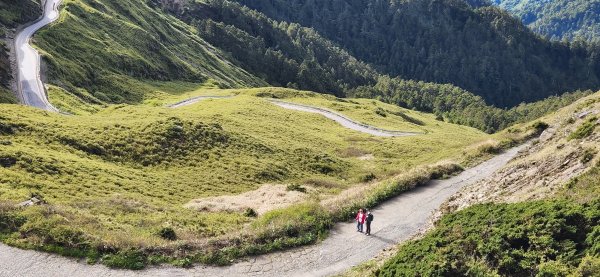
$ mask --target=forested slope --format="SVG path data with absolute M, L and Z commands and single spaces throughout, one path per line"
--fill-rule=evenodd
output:
M 522 20 L 524 24 L 531 28 L 533 31 L 555 40 L 568 39 L 566 40 L 582 39 L 595 42 L 600 42 L 600 0 L 551 0 L 547 1 L 527 0 L 492 0 L 493 3 L 509 11 Z
M 331 0 L 327 1 L 287 0 L 260 1 L 238 0 L 238 2 L 257 10 L 276 20 L 299 23 L 303 26 L 312 27 L 322 35 L 338 44 L 358 59 L 373 65 L 383 73 L 407 79 L 423 80 L 438 83 L 451 83 L 483 97 L 489 103 L 503 108 L 541 99 L 551 95 L 583 88 L 597 88 L 600 84 L 600 56 L 590 53 L 593 49 L 582 47 L 571 47 L 558 43 L 551 43 L 537 36 L 519 21 L 500 9 L 492 7 L 473 8 L 464 1 L 450 0 L 420 0 L 398 1 L 379 0 L 361 1 Z

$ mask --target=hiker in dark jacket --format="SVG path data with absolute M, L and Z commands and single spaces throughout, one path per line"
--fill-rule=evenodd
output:
M 371 229 L 371 222 L 372 222 L 374 217 L 370 210 L 367 212 L 366 221 L 366 230 L 365 234 L 368 236 L 370 235 Z

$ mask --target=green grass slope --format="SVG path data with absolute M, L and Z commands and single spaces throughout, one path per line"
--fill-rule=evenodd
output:
M 146 1 L 86 0 L 68 0 L 63 2 L 61 10 L 61 19 L 51 27 L 41 30 L 35 38 L 35 45 L 42 49 L 43 58 L 48 67 L 46 71 L 49 83 L 59 86 L 88 102 L 97 103 L 107 102 L 114 103 L 139 103 L 148 95 L 147 84 L 154 82 L 185 81 L 195 83 L 203 83 L 210 80 L 224 87 L 236 87 L 265 85 L 263 81 L 227 61 L 225 54 L 202 40 L 192 28 L 177 19 L 149 6 Z
M 13 105 L 3 105 L 0 114 L 0 238 L 10 244 L 102 260 L 109 265 L 134 267 L 111 264 L 111 255 L 127 256 L 130 250 L 143 256 L 146 264 L 155 256 L 177 258 L 190 257 L 194 261 L 217 263 L 231 259 L 195 254 L 225 249 L 231 258 L 241 254 L 223 248 L 233 242 L 228 237 L 243 229 L 256 239 L 243 253 L 253 253 L 315 241 L 317 232 L 326 231 L 328 216 L 319 205 L 299 206 L 255 220 L 236 212 L 199 212 L 183 207 L 190 200 L 202 197 L 237 194 L 255 189 L 264 184 L 296 184 L 316 190 L 321 196 L 332 195 L 366 181 L 387 179 L 416 167 L 432 164 L 442 160 L 461 157 L 466 146 L 487 139 L 488 135 L 471 128 L 437 121 L 433 115 L 407 110 L 373 100 L 340 99 L 307 92 L 268 88 L 248 90 L 201 89 L 188 95 L 212 94 L 238 95 L 232 98 L 207 100 L 177 109 L 164 108 L 161 104 L 176 102 L 187 95 L 173 96 L 136 106 L 121 105 L 104 108 L 90 115 L 64 116 Z M 269 103 L 262 97 L 273 97 L 330 108 L 362 122 L 390 129 L 426 132 L 419 137 L 379 138 L 349 130 L 319 115 L 287 110 Z M 45 205 L 24 209 L 15 209 L 13 205 L 32 196 L 44 197 Z M 280 221 L 282 233 L 268 231 L 262 238 L 253 230 L 272 225 Z M 162 228 L 175 231 L 178 241 L 168 241 L 159 234 Z M 268 248 L 255 248 L 265 240 L 278 243 Z M 179 245 L 188 245 L 189 251 L 173 252 Z M 285 228 L 297 225 L 297 233 L 286 233 Z M 216 245 L 209 244 L 214 240 L 226 242 Z

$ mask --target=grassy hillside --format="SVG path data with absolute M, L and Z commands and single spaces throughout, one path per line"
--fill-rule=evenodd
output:
M 262 86 L 267 83 L 346 96 L 375 98 L 407 108 L 434 113 L 445 120 L 478 128 L 487 132 L 494 132 L 515 122 L 527 120 L 522 114 L 540 114 L 536 111 L 547 111 L 547 106 L 517 113 L 504 111 L 487 105 L 483 99 L 455 86 L 409 81 L 383 76 L 371 66 L 355 58 L 343 48 L 314 30 L 293 23 L 279 22 L 236 3 L 225 1 L 133 1 L 125 3 L 111 0 L 92 1 L 82 0 L 63 1 L 62 16 L 58 22 L 36 34 L 34 43 L 42 52 L 46 65 L 45 72 L 52 89 L 50 95 L 51 101 L 66 111 L 72 110 L 71 106 L 81 102 L 87 105 L 103 105 L 107 103 L 137 103 L 166 94 L 177 94 L 200 87 L 245 87 Z M 573 97 L 568 97 L 558 102 L 567 104 Z M 14 102 L 5 89 L 6 101 Z M 473 109 L 481 110 L 473 117 Z M 93 112 L 95 108 L 88 108 L 86 112 Z
M 248 90 L 228 90 L 202 89 L 189 95 L 211 94 L 238 95 L 232 98 L 207 100 L 179 109 L 162 108 L 163 103 L 173 103 L 188 96 L 170 96 L 138 106 L 120 105 L 102 109 L 92 115 L 64 116 L 12 105 L 4 105 L 0 111 L 0 181 L 0 238 L 6 243 L 95 259 L 100 258 L 109 265 L 135 267 L 131 264 L 121 265 L 110 262 L 116 253 L 122 258 L 131 248 L 147 262 L 156 255 L 213 263 L 222 262 L 238 255 L 227 250 L 216 256 L 207 254 L 231 244 L 230 236 L 237 237 L 239 230 L 245 230 L 240 243 L 251 243 L 244 253 L 260 252 L 314 241 L 327 227 L 328 214 L 319 205 L 295 206 L 265 218 L 252 219 L 239 212 L 205 212 L 188 209 L 183 206 L 192 199 L 223 195 L 234 195 L 256 189 L 264 184 L 292 184 L 309 189 L 322 198 L 373 180 L 386 180 L 414 168 L 451 158 L 460 160 L 466 146 L 485 140 L 488 136 L 472 128 L 437 121 L 433 115 L 407 110 L 373 100 L 340 99 L 307 92 L 271 88 Z M 359 121 L 390 129 L 425 132 L 421 136 L 398 138 L 378 138 L 346 129 L 319 115 L 285 110 L 270 103 L 262 97 L 276 97 L 335 109 Z M 299 233 L 261 233 L 274 219 L 280 227 L 298 226 Z M 14 209 L 13 205 L 32 196 L 43 198 L 46 205 L 24 209 Z M 319 225 L 294 218 L 320 214 Z M 163 230 L 174 230 L 178 239 L 172 242 L 159 234 Z M 189 251 L 172 253 L 178 245 L 188 245 Z M 264 246 L 267 237 L 269 242 L 280 236 L 280 244 Z
M 148 89 L 150 85 L 162 82 L 185 81 L 199 84 L 209 81 L 216 83 L 223 87 L 258 86 L 266 83 L 229 62 L 224 53 L 208 44 L 188 25 L 149 6 L 146 1 L 86 0 L 69 0 L 63 2 L 60 19 L 53 27 L 41 30 L 35 38 L 35 45 L 42 49 L 43 59 L 48 66 L 47 71 L 49 83 L 59 86 L 88 102 L 97 103 L 107 102 L 114 103 L 139 103 L 153 91 Z
M 570 40 L 581 39 L 600 43 L 600 1 L 596 0 L 559 0 L 543 1 L 521 0 L 493 0 L 491 2 L 507 10 L 522 20 L 524 24 L 531 28 L 535 32 L 555 40 L 560 40 L 565 39 Z
M 20 25 L 37 19 L 42 13 L 38 0 L 0 0 L 0 103 L 16 103 L 17 99 L 11 91 L 10 86 L 11 71 L 9 57 L 9 51 L 7 43 L 11 43 L 12 40 L 7 40 L 7 34 L 12 33 L 12 29 Z

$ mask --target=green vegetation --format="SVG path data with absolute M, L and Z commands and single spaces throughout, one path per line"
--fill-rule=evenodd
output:
M 562 200 L 541 201 L 512 204 L 490 204 L 478 205 L 444 217 L 433 231 L 420 240 L 409 242 L 402 246 L 398 254 L 384 265 L 376 276 L 565 276 L 569 274 L 573 276 L 594 276 L 600 269 L 600 203 L 597 199 L 587 204 L 577 204 Z
M 571 142 L 569 147 L 578 145 L 575 156 L 590 169 L 566 183 L 563 188 L 549 192 L 543 200 L 515 203 L 490 203 L 476 205 L 454 213 L 443 216 L 434 229 L 419 239 L 400 245 L 396 254 L 382 265 L 374 261 L 353 269 L 347 276 L 364 276 L 368 274 L 378 276 L 597 276 L 600 271 L 600 201 L 598 188 L 600 183 L 600 162 L 597 157 L 598 151 L 590 134 L 589 123 L 596 124 L 597 118 L 590 116 L 574 126 L 575 120 L 572 116 L 591 110 L 598 100 L 598 93 L 553 114 L 531 123 L 514 126 L 502 133 L 508 137 L 517 129 L 524 128 L 538 135 L 550 126 L 547 122 L 552 122 L 553 128 L 560 124 L 557 134 L 559 140 L 551 142 L 537 153 L 529 153 L 533 162 L 553 154 L 557 147 L 566 147 L 564 141 L 574 134 L 582 141 Z M 494 143 L 485 143 L 478 147 L 480 152 L 493 152 L 497 149 Z M 571 128 L 577 129 L 571 135 L 563 131 Z
M 455 29 L 443 30 L 443 34 L 429 34 L 417 42 L 405 42 L 400 40 L 417 35 L 405 32 L 407 27 L 413 31 L 430 28 L 409 25 L 386 32 L 382 40 L 389 46 L 386 38 L 399 40 L 392 49 L 401 53 L 376 51 L 395 65 L 415 67 L 394 70 L 359 54 L 379 45 L 362 33 L 356 37 L 346 38 L 347 32 L 339 32 L 348 43 L 331 37 L 331 30 L 310 29 L 299 19 L 286 21 L 266 11 L 262 14 L 231 1 L 132 1 L 125 3 L 114 0 L 70 0 L 63 3 L 61 19 L 50 28 L 46 28 L 36 35 L 35 44 L 41 49 L 48 68 L 48 79 L 57 95 L 50 94 L 51 100 L 63 110 L 76 114 L 87 114 L 108 103 L 141 103 L 206 86 L 227 87 L 249 87 L 270 84 L 334 94 L 338 96 L 375 98 L 407 108 L 434 113 L 441 119 L 478 128 L 492 133 L 516 122 L 523 122 L 572 101 L 586 93 L 577 93 L 531 105 L 523 105 L 509 111 L 495 108 L 486 104 L 515 105 L 581 87 L 593 87 L 595 70 L 586 68 L 595 64 L 595 60 L 584 51 L 573 52 L 566 47 L 536 40 L 513 25 L 501 30 L 489 31 L 488 21 L 495 17 L 441 0 L 439 11 L 457 12 L 471 19 L 473 30 L 464 30 L 465 34 L 473 34 L 478 38 L 488 38 L 478 33 L 507 33 L 535 49 L 522 49 L 522 56 L 537 60 L 525 63 L 518 57 L 519 65 L 511 64 L 515 45 L 506 46 L 503 35 L 493 36 L 482 43 L 490 47 L 502 46 L 482 54 L 480 46 L 457 52 L 454 48 L 466 46 L 450 39 L 440 45 L 429 40 L 433 37 L 460 37 Z M 412 16 L 426 14 L 426 18 L 443 20 L 447 15 L 430 15 L 431 11 L 410 1 L 406 7 L 389 8 L 384 14 L 397 8 L 411 16 L 401 17 L 414 23 L 420 20 L 409 20 Z M 349 10 L 341 14 L 344 24 L 326 24 L 348 28 L 361 29 L 349 23 L 371 26 L 376 23 L 347 17 L 349 11 L 362 8 L 363 3 L 351 6 L 341 5 Z M 547 58 L 540 47 L 554 51 L 549 59 L 562 66 L 558 69 L 539 64 Z M 480 97 L 456 86 L 404 80 L 400 78 L 419 79 L 446 83 L 451 82 L 476 92 Z M 445 73 L 457 73 L 460 80 L 490 80 L 480 84 L 468 85 Z M 476 53 L 491 57 L 494 52 L 502 62 L 492 60 L 482 64 Z M 428 58 L 416 56 L 424 44 L 425 53 L 442 53 Z M 531 64 L 540 72 L 519 68 Z M 363 45 L 366 39 L 368 47 L 357 49 L 349 44 Z M 481 92 L 492 88 L 503 93 Z M 500 103 L 504 99 L 513 99 L 515 103 Z M 455 65 L 454 61 L 466 61 L 468 64 Z M 416 66 L 414 59 L 428 64 Z M 447 50 L 459 56 L 447 57 Z M 453 68 L 463 68 L 466 72 L 458 72 Z M 436 61 L 447 61 L 442 64 L 430 64 Z M 316 9 L 309 5 L 301 10 Z M 503 15 L 499 15 L 499 21 L 505 22 Z M 542 54 L 531 55 L 529 50 Z M 323 18 L 334 16 L 328 12 Z M 372 31 L 376 38 L 380 32 Z M 476 61 L 477 66 L 467 62 Z M 511 77 L 505 74 L 520 74 Z M 523 73 L 529 78 L 520 78 Z M 329 9 L 318 9 L 324 13 Z M 468 59 L 460 56 L 464 52 Z
M 38 0 L 0 0 L 0 25 L 4 27 L 13 28 L 20 24 L 23 24 L 36 19 L 41 16 L 42 11 L 39 5 L 40 1 Z
M 410 177 L 399 173 L 451 158 L 459 159 L 468 145 L 486 140 L 489 136 L 472 128 L 437 121 L 434 116 L 367 99 L 343 99 L 306 92 L 273 88 L 242 90 L 221 90 L 204 88 L 194 93 L 238 95 L 232 98 L 205 100 L 193 105 L 176 109 L 164 108 L 160 102 L 177 102 L 177 97 L 171 96 L 150 103 L 159 107 L 118 105 L 102 108 L 90 115 L 64 116 L 13 105 L 4 105 L 0 111 L 0 213 L 0 239 L 7 244 L 81 257 L 118 267 L 139 268 L 139 263 L 167 262 L 184 266 L 194 262 L 223 264 L 241 256 L 261 253 L 314 242 L 325 235 L 333 219 L 343 219 L 347 206 L 357 204 L 371 206 L 429 179 L 453 173 L 458 167 L 435 167 L 414 171 Z M 303 203 L 256 217 L 250 213 L 194 211 L 183 206 L 191 200 L 202 197 L 237 194 L 255 189 L 266 183 L 297 184 L 320 197 L 334 197 L 341 191 L 354 188 L 370 174 L 383 182 L 373 184 L 372 195 L 331 204 Z M 413 137 L 377 138 L 347 129 L 319 115 L 287 110 L 276 106 L 257 96 L 270 95 L 292 101 L 342 109 L 341 113 L 363 122 L 391 129 L 420 131 L 426 134 Z M 14 208 L 15 203 L 29 199 L 33 194 L 43 198 L 46 204 L 25 209 Z M 385 118 L 375 115 L 377 107 L 390 112 Z M 185 252 L 175 251 L 181 245 L 190 245 Z M 421 124 L 405 120 L 407 116 Z M 373 158 L 360 159 L 367 154 Z
M 334 0 L 330 1 L 283 0 L 264 1 L 238 0 L 230 2 L 238 2 L 258 11 L 277 21 L 294 23 L 313 28 L 323 37 L 330 40 L 359 60 L 372 65 L 386 75 L 412 80 L 419 80 L 443 84 L 450 83 L 482 97 L 488 103 L 500 107 L 512 107 L 524 102 L 531 102 L 562 93 L 579 89 L 597 89 L 600 85 L 600 78 L 598 49 L 579 44 L 570 45 L 550 42 L 541 38 L 533 33 L 515 18 L 495 7 L 474 8 L 462 1 L 449 0 L 359 1 Z M 237 26 L 234 21 L 230 22 L 227 17 L 218 18 L 223 24 Z
M 600 1 L 596 0 L 558 0 L 542 1 L 520 0 L 492 0 L 491 2 L 509 11 L 520 19 L 535 32 L 555 40 L 580 40 L 586 40 L 600 43 Z
M 600 193 L 600 187 L 599 183 L 600 177 L 600 160 L 598 160 L 595 165 L 587 172 L 582 175 L 572 179 L 571 181 L 566 184 L 564 188 L 561 192 L 561 196 L 571 201 L 575 201 L 580 203 L 584 203 L 589 202 L 593 199 L 597 198 Z M 594 153 L 594 157 L 595 155 L 598 153 Z
M 35 44 L 42 49 L 43 58 L 48 66 L 48 79 L 50 83 L 59 86 L 88 103 L 139 103 L 156 92 L 152 84 L 160 82 L 186 81 L 196 83 L 211 81 L 217 82 L 221 87 L 259 86 L 266 83 L 227 61 L 224 53 L 212 47 L 199 37 L 193 29 L 177 19 L 149 7 L 146 1 L 88 0 L 63 1 L 60 20 L 50 28 L 43 29 L 36 35 Z
M 577 128 L 574 132 L 570 134 L 568 138 L 569 140 L 576 139 L 582 139 L 591 135 L 598 124 L 598 118 L 596 117 L 591 117 L 588 119 Z

